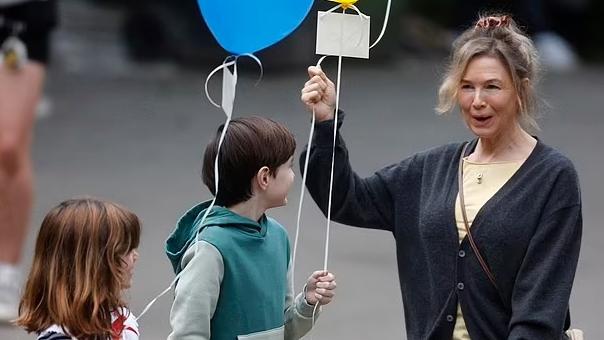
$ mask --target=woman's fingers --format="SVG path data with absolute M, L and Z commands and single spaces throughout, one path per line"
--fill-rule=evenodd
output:
M 305 83 L 305 88 L 311 86 L 318 84 L 321 89 L 323 90 L 327 89 L 327 84 L 323 79 L 318 76 L 314 76 Z
M 311 65 L 308 69 L 309 78 L 312 78 L 316 76 L 320 77 L 323 82 L 325 82 L 325 84 L 333 86 L 334 85 L 333 83 L 327 76 L 320 67 L 312 66 Z
M 327 86 L 324 81 L 317 77 L 307 82 L 304 87 L 301 91 L 301 100 L 306 104 L 314 104 L 320 102 L 324 96 L 325 90 Z
M 307 70 L 308 72 L 309 78 L 311 78 L 315 76 L 326 77 L 325 73 L 324 73 L 320 67 L 314 66 L 309 66 Z
M 310 91 L 312 92 L 304 93 L 301 96 L 302 103 L 303 102 L 308 105 L 315 104 L 318 102 L 320 102 L 322 97 L 320 93 L 316 91 Z
M 303 88 L 301 92 L 303 93 L 315 91 L 322 93 L 323 93 L 325 88 L 320 84 L 316 83 L 311 83 Z

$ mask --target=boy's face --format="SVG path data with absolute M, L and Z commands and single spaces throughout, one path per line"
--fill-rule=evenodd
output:
M 293 169 L 293 155 L 283 164 L 276 169 L 275 177 L 271 176 L 271 180 L 267 188 L 266 195 L 270 207 L 279 207 L 287 204 L 287 195 L 294 181 L 295 175 Z

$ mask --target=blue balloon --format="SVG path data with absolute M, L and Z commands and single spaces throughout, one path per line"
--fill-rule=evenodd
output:
M 234 54 L 252 53 L 268 47 L 278 42 L 286 37 L 298 27 L 309 13 L 314 0 L 287 0 L 283 1 L 273 0 L 197 0 L 202 15 L 210 30 L 220 45 L 226 50 Z

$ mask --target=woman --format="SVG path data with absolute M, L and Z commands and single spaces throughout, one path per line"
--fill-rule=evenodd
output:
M 568 159 L 527 132 L 536 128 L 534 87 L 539 66 L 536 50 L 532 42 L 508 16 L 480 17 L 476 25 L 463 33 L 454 43 L 450 67 L 440 88 L 438 111 L 444 113 L 459 106 L 463 119 L 476 138 L 468 143 L 453 143 L 422 152 L 380 170 L 368 178 L 360 178 L 350 167 L 347 149 L 340 134 L 337 138 L 332 213 L 334 221 L 359 227 L 390 230 L 396 239 L 399 276 L 405 310 L 407 339 L 560 339 L 569 325 L 569 299 L 579 254 L 582 223 L 580 190 L 575 169 Z M 311 149 L 307 186 L 317 204 L 326 214 L 330 172 L 335 93 L 333 84 L 318 67 L 309 67 L 310 79 L 303 88 L 301 98 L 309 109 L 314 109 L 317 121 L 316 134 Z
M 33 198 L 33 173 L 30 152 L 32 141 L 35 111 L 41 96 L 49 54 L 50 33 L 56 22 L 56 0 L 0 0 L 0 191 L 0 323 L 8 322 L 17 316 L 20 276 L 18 268 L 27 233 Z

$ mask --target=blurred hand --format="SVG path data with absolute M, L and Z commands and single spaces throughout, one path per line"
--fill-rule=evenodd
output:
M 321 305 L 329 304 L 332 300 L 335 294 L 336 283 L 334 274 L 324 271 L 316 271 L 307 279 L 305 294 L 306 301 L 311 305 L 315 305 L 318 303 Z
M 305 84 L 303 89 L 301 91 L 301 100 L 312 113 L 314 107 L 317 122 L 319 122 L 334 119 L 335 104 L 336 98 L 336 92 L 334 83 L 327 77 L 320 67 L 311 66 L 308 68 L 309 80 Z

